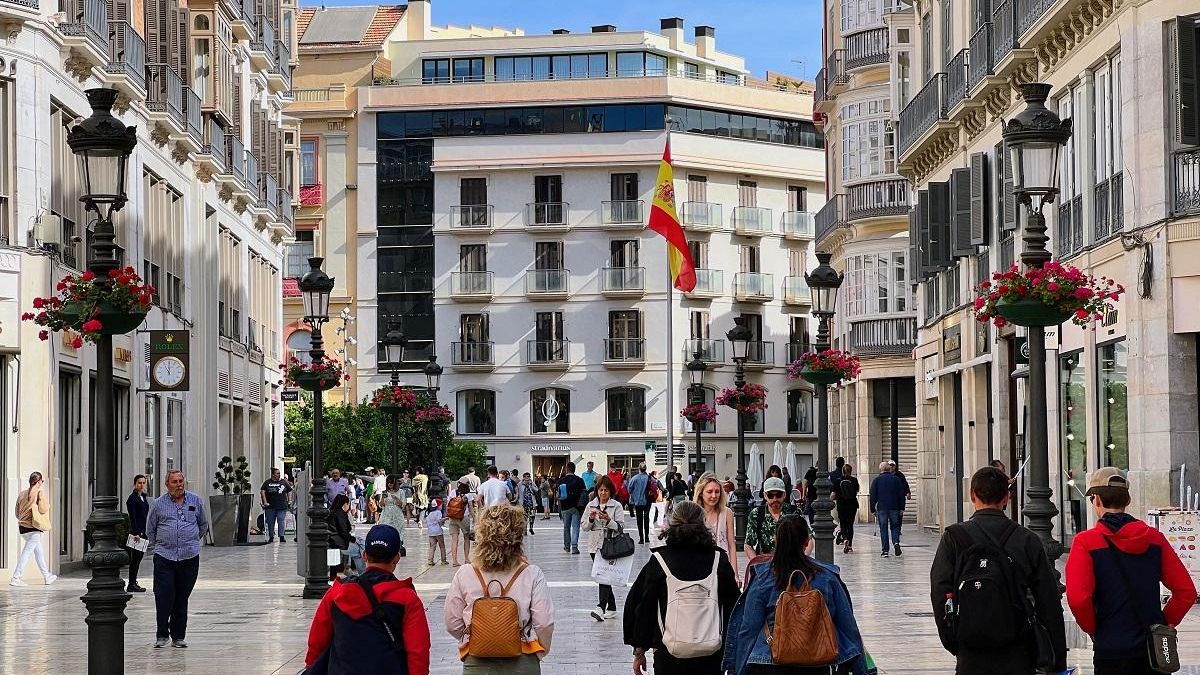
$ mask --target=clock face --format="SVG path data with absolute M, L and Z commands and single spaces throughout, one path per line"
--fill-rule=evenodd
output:
M 173 388 L 179 385 L 183 381 L 186 371 L 185 366 L 181 360 L 172 356 L 167 356 L 158 360 L 154 368 L 153 373 L 154 380 L 161 386 L 169 388 Z

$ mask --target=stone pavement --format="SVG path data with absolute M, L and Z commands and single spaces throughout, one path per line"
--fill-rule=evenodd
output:
M 300 599 L 301 581 L 295 574 L 296 543 L 222 549 L 206 548 L 202 551 L 200 579 L 192 596 L 188 633 L 189 649 L 153 649 L 155 618 L 152 592 L 135 595 L 127 608 L 126 643 L 126 673 L 179 673 L 244 675 L 297 674 L 303 669 L 307 630 L 317 601 Z M 928 572 L 937 539 L 909 526 L 902 558 L 879 559 L 877 537 L 868 536 L 869 527 L 860 525 L 858 553 L 838 556 L 865 642 L 884 675 L 910 675 L 953 672 L 953 661 L 939 646 L 928 600 Z M 79 598 L 85 591 L 86 571 L 64 576 L 49 589 L 39 585 L 33 565 L 24 577 L 31 585 L 25 588 L 0 587 L 0 674 L 55 675 L 86 673 L 86 613 Z M 595 586 L 588 578 L 589 556 L 563 553 L 559 520 L 536 522 L 537 534 L 530 538 L 530 559 L 546 571 L 558 615 L 554 643 L 545 665 L 544 673 L 578 672 L 604 664 L 606 675 L 629 673 L 630 650 L 621 643 L 620 621 L 596 622 L 588 615 L 596 600 Z M 397 570 L 400 576 L 411 575 L 426 604 L 433 639 L 432 674 L 451 675 L 461 672 L 453 641 L 445 631 L 441 617 L 444 597 L 454 570 L 449 566 L 425 566 L 426 544 L 415 527 L 405 532 L 409 554 Z M 1179 635 L 1185 664 L 1200 664 L 1200 616 L 1194 612 Z M 1090 673 L 1090 651 L 1078 648 L 1070 653 L 1069 664 L 1080 666 L 1078 675 Z M 142 584 L 151 588 L 149 563 L 143 564 Z M 649 557 L 645 547 L 639 547 L 635 570 Z M 619 609 L 623 606 L 624 588 L 617 591 Z M 1183 672 L 1200 673 L 1200 668 L 1185 668 Z

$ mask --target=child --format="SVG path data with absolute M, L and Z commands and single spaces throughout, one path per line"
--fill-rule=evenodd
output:
M 440 548 L 441 563 L 448 566 L 443 528 L 445 518 L 442 511 L 442 499 L 434 499 L 430 505 L 429 511 L 425 519 L 426 528 L 429 539 L 428 565 L 433 565 L 435 548 Z

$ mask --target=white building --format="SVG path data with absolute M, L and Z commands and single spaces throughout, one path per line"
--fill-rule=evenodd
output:
M 674 436 L 676 463 L 696 442 L 677 412 L 687 404 L 685 363 L 698 348 L 710 364 L 708 399 L 734 379 L 724 334 L 743 315 L 756 335 L 747 379 L 768 387 L 770 408 L 746 437 L 769 455 L 775 441 L 794 442 L 803 467 L 815 446 L 811 388 L 786 378 L 784 365 L 808 346 L 810 306 L 802 275 L 811 267 L 812 214 L 824 203 L 822 138 L 811 123 L 811 88 L 783 79 L 764 82 L 747 76 L 742 58 L 716 51 L 714 28 L 697 26 L 695 42 L 685 42 L 682 19 L 663 19 L 660 34 L 597 25 L 590 33 L 530 36 L 493 29 L 431 29 L 428 1 L 408 4 L 404 38 L 386 45 L 393 76 L 359 92 L 358 291 L 360 392 L 368 392 L 389 378 L 374 346 L 391 321 L 399 319 L 411 343 L 403 367 L 416 371 L 434 352 L 445 369 L 440 396 L 456 410 L 456 438 L 481 440 L 500 467 L 556 474 L 567 460 L 619 466 L 668 464 L 668 436 Z M 665 242 L 645 227 L 669 122 L 677 204 L 699 271 L 696 291 L 669 301 Z M 725 408 L 701 444 L 706 464 L 722 476 L 736 473 L 736 422 Z M 555 399 L 560 414 L 550 421 L 542 414 L 545 398 Z M 403 381 L 423 385 L 424 377 L 413 371 Z
M 94 348 L 71 349 L 69 334 L 38 341 L 38 326 L 18 320 L 37 296 L 52 296 L 57 280 L 86 266 L 88 221 L 78 200 L 82 189 L 78 167 L 65 141 L 68 126 L 90 114 L 83 90 L 103 86 L 119 89 L 117 112 L 125 124 L 137 126 L 138 143 L 127 167 L 129 202 L 114 218 L 124 259 L 158 288 L 157 304 L 139 330 L 174 329 L 190 331 L 190 390 L 150 394 L 146 332 L 117 337 L 114 355 L 119 487 L 123 498 L 135 473 L 150 474 L 151 495 L 158 494 L 167 468 L 184 468 L 192 490 L 209 495 L 209 479 L 221 455 L 247 455 L 255 479 L 277 461 L 281 421 L 274 413 L 273 392 L 279 382 L 281 240 L 291 232 L 291 197 L 280 187 L 289 183 L 279 111 L 290 87 L 290 10 L 275 3 L 190 2 L 186 8 L 171 0 L 140 3 L 70 0 L 59 5 L 37 0 L 0 1 L 0 26 L 7 41 L 0 47 L 0 333 L 0 463 L 4 472 L 0 502 L 11 505 L 32 470 L 44 473 L 52 500 L 51 567 L 82 560 L 84 525 L 94 491 L 92 421 L 95 415 Z M 14 564 L 20 543 L 13 518 L 0 518 L 0 569 Z

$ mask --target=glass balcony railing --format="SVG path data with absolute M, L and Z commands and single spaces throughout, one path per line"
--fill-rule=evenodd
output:
M 643 223 L 643 210 L 644 202 L 640 200 L 612 200 L 614 201 L 602 201 L 601 216 L 602 223 L 609 225 L 639 225 Z
M 789 211 L 783 213 L 780 225 L 782 234 L 790 239 L 812 240 L 815 235 L 815 218 L 813 213 L 805 211 Z
M 490 271 L 464 271 L 451 273 L 452 289 L 452 294 L 456 296 L 491 296 L 493 292 L 493 285 L 494 273 Z
M 785 303 L 794 305 L 807 304 L 811 304 L 811 290 L 807 284 L 806 279 L 802 276 L 788 276 L 784 278 L 783 291 L 784 299 Z
M 748 273 L 744 272 L 735 274 L 734 281 L 734 296 L 740 300 L 759 300 L 766 301 L 774 298 L 773 275 L 764 273 Z
M 539 226 L 566 226 L 568 222 L 569 204 L 564 202 L 539 202 L 526 204 L 526 225 L 534 227 Z
M 720 364 L 725 362 L 725 340 L 699 339 L 685 339 L 682 363 L 686 363 L 697 355 L 703 363 Z
M 527 340 L 526 345 L 526 360 L 529 365 L 549 365 L 566 364 L 569 360 L 569 340 L 563 339 L 556 340 Z
M 451 227 L 466 229 L 486 229 L 492 227 L 493 221 L 493 205 L 456 205 L 450 207 Z
M 526 290 L 528 295 L 563 294 L 568 293 L 570 272 L 564 269 L 537 269 L 526 272 Z
M 722 225 L 722 204 L 705 202 L 682 202 L 680 214 L 682 225 L 694 228 L 715 228 L 719 229 Z
M 720 270 L 699 268 L 695 270 L 697 279 L 696 287 L 689 294 L 693 295 L 714 296 L 721 296 L 724 292 L 723 270 Z
M 746 235 L 760 235 L 772 232 L 772 212 L 769 208 L 740 206 L 733 209 L 733 223 L 736 233 Z
M 601 291 L 605 293 L 626 293 L 641 292 L 645 290 L 645 268 L 639 267 L 610 267 L 601 269 Z

